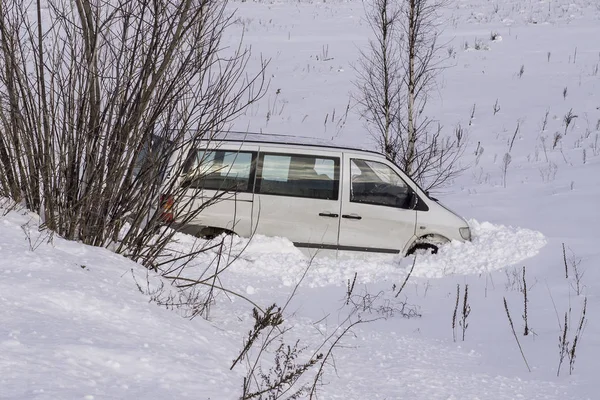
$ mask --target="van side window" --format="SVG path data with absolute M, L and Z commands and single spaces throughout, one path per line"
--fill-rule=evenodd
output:
M 194 150 L 188 159 L 185 166 L 184 171 L 187 175 L 184 181 L 184 185 L 198 189 L 247 192 L 252 191 L 253 177 L 253 161 L 255 158 L 255 154 L 251 152 L 244 152 L 217 150 Z
M 387 165 L 379 162 L 357 159 L 351 159 L 351 187 L 350 202 L 362 203 L 408 209 L 410 205 L 411 190 L 397 173 Z
M 340 162 L 339 158 L 289 154 L 263 154 L 260 158 L 256 192 L 261 194 L 278 195 L 319 199 L 337 200 L 339 188 L 339 168 Z

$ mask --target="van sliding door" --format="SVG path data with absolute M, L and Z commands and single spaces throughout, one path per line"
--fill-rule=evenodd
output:
M 261 151 L 259 155 L 253 212 L 253 220 L 256 225 L 256 233 L 271 236 L 280 236 L 287 237 L 298 247 L 321 249 L 335 249 L 337 245 L 340 214 L 339 192 L 340 182 L 340 157 L 331 156 L 331 152 L 320 152 L 311 150 L 310 154 L 300 154 L 297 150 L 291 149 L 274 152 Z

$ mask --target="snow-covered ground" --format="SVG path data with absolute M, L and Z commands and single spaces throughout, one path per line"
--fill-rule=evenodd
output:
M 514 1 L 452 0 L 444 14 L 443 39 L 451 53 L 426 111 L 450 132 L 460 123 L 468 134 L 469 146 L 462 161 L 468 171 L 435 195 L 470 221 L 474 235 L 473 243 L 448 245 L 438 255 L 421 257 L 400 296 L 394 297 L 412 265 L 412 258 L 350 256 L 309 258 L 282 238 L 234 239 L 233 252 L 248 247 L 220 277 L 220 284 L 262 306 L 285 304 L 298 282 L 302 281 L 285 311 L 286 343 L 293 344 L 299 337 L 304 357 L 313 353 L 324 340 L 359 319 L 372 321 L 354 326 L 333 351 L 335 364 L 327 363 L 318 397 L 325 399 L 596 399 L 600 390 L 596 369 L 600 355 L 600 145 L 600 7 L 592 0 Z M 72 399 L 169 398 L 235 399 L 240 397 L 245 365 L 229 370 L 254 322 L 249 302 L 218 292 L 208 320 L 182 318 L 179 313 L 149 301 L 160 281 L 139 266 L 110 252 L 69 242 L 37 230 L 37 217 L 19 208 L 9 212 L 3 207 L 0 218 L 0 399 Z M 268 71 L 271 81 L 267 95 L 236 123 L 235 128 L 315 137 L 347 144 L 373 145 L 351 100 L 358 51 L 370 35 L 361 1 L 236 2 L 238 22 L 255 55 L 272 59 Z M 570 376 L 568 358 L 557 377 L 561 328 L 567 311 L 570 329 L 567 338 L 571 343 L 587 296 L 586 322 L 576 348 L 575 368 Z M 458 284 L 462 295 L 467 284 L 470 309 L 464 341 L 461 327 L 451 328 Z M 523 336 L 522 267 L 526 267 L 530 335 Z M 211 251 L 196 258 L 185 274 L 198 278 L 214 255 Z M 203 243 L 181 234 L 173 250 L 184 252 Z M 505 183 L 501 163 L 518 126 Z M 507 303 L 530 373 L 518 348 L 503 306 Z M 571 110 L 577 117 L 566 133 L 563 118 Z M 347 302 L 347 284 L 357 276 L 351 301 Z M 562 243 L 565 247 L 570 278 L 565 278 Z M 579 294 L 572 264 L 579 266 Z M 493 31 L 503 40 L 490 40 Z M 563 134 L 554 146 L 555 132 Z

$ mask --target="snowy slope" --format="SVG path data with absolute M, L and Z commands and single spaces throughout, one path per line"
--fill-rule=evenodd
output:
M 168 398 L 195 397 L 201 392 L 203 398 L 237 398 L 242 378 L 239 372 L 228 369 L 241 345 L 241 340 L 251 325 L 248 304 L 219 296 L 212 315 L 213 325 L 199 318 L 189 321 L 174 312 L 157 307 L 137 288 L 157 287 L 158 279 L 146 275 L 143 268 L 103 249 L 92 248 L 37 232 L 35 215 L 13 211 L 0 220 L 3 278 L 0 282 L 0 297 L 3 305 L 0 358 L 2 397 L 23 399 L 90 398 Z M 423 318 L 403 319 L 399 310 L 406 299 L 394 297 L 391 285 L 403 281 L 409 266 L 405 261 L 391 258 L 376 260 L 316 258 L 312 262 L 285 239 L 256 237 L 229 270 L 221 275 L 223 286 L 248 295 L 262 305 L 274 301 L 283 304 L 307 267 L 309 272 L 289 309 L 290 339 L 300 338 L 305 346 L 314 348 L 356 309 L 344 304 L 345 280 L 358 272 L 356 299 L 368 292 L 375 297 L 367 310 L 361 306 L 353 318 L 376 321 L 355 327 L 336 352 L 337 377 L 330 369 L 325 376 L 328 385 L 321 390 L 323 398 L 477 398 L 486 392 L 493 398 L 514 398 L 518 393 L 527 398 L 564 398 L 564 393 L 570 393 L 568 385 L 549 379 L 545 368 L 534 378 L 506 372 L 513 368 L 523 370 L 516 353 L 501 360 L 512 368 L 486 361 L 486 340 L 475 347 L 453 344 L 447 324 L 448 316 L 435 310 L 448 305 L 448 293 L 454 284 L 453 273 L 471 274 L 502 267 L 532 255 L 544 242 L 542 235 L 536 232 L 486 224 L 477 225 L 474 221 L 474 244 L 455 244 L 444 249 L 441 257 L 430 257 L 419 262 L 413 279 L 402 295 L 409 297 Z M 199 243 L 194 239 L 181 234 L 176 249 L 184 251 Z M 214 253 L 206 253 L 190 266 L 188 274 L 207 265 Z M 471 330 L 486 332 L 479 324 L 488 325 L 484 313 L 474 317 Z M 533 252 L 528 254 L 501 252 L 519 242 Z M 448 271 L 448 262 L 466 253 L 472 256 L 461 259 L 459 271 Z M 500 262 L 491 269 L 486 248 L 492 250 Z M 233 248 L 245 248 L 245 240 L 238 238 Z M 504 334 L 504 320 L 494 326 Z M 512 343 L 503 337 L 509 350 Z M 482 312 L 473 306 L 475 314 Z
M 228 364 L 238 344 L 200 318 L 189 323 L 173 312 L 159 308 L 137 289 L 136 280 L 144 287 L 147 275 L 142 267 L 108 251 L 62 240 L 37 231 L 37 218 L 25 212 L 12 212 L 0 218 L 0 273 L 0 302 L 2 309 L 0 317 L 0 399 L 88 399 L 151 398 L 160 399 L 197 396 L 198 392 L 220 397 L 237 388 L 214 384 L 228 381 L 237 374 L 228 372 Z M 212 391 L 206 382 L 213 382 Z
M 600 73 L 600 10 L 594 1 L 502 1 L 467 0 L 453 2 L 444 12 L 444 40 L 453 51 L 427 111 L 451 132 L 459 122 L 468 134 L 470 144 L 463 161 L 470 169 L 436 195 L 470 221 L 475 236 L 472 244 L 450 244 L 437 255 L 420 258 L 401 296 L 394 297 L 412 264 L 412 259 L 353 256 L 341 258 L 318 257 L 311 261 L 284 239 L 257 237 L 221 277 L 223 286 L 243 294 L 261 306 L 285 303 L 303 274 L 307 272 L 285 313 L 288 344 L 299 338 L 309 355 L 336 329 L 358 319 L 375 321 L 355 326 L 335 351 L 335 368 L 328 364 L 318 396 L 323 399 L 597 399 L 600 388 L 595 370 L 600 353 L 600 250 L 598 246 L 600 219 Z M 37 232 L 37 217 L 22 210 L 0 211 L 0 398 L 5 399 L 239 398 L 245 366 L 228 370 L 252 324 L 250 303 L 219 293 L 207 321 L 200 318 L 189 320 L 151 302 L 147 287 L 158 288 L 161 282 L 137 265 L 105 250 L 88 247 Z M 309 136 L 345 143 L 373 146 L 354 108 L 350 97 L 358 49 L 365 45 L 369 32 L 362 3 L 357 1 L 238 3 L 238 24 L 255 53 L 270 58 L 271 87 L 263 102 L 254 105 L 238 123 L 237 128 Z M 570 310 L 571 340 L 586 296 L 588 303 L 586 323 L 578 347 L 572 376 L 566 361 L 558 378 L 558 341 L 565 312 Z M 468 283 L 470 312 L 464 342 L 458 325 L 454 342 L 451 324 L 458 284 L 462 295 Z M 533 334 L 523 337 L 523 297 L 519 289 L 524 265 L 529 289 L 528 318 Z M 503 304 L 505 297 L 531 373 L 527 369 L 512 333 Z M 571 109 L 579 116 L 553 149 L 554 133 L 564 131 L 563 117 Z M 500 165 L 519 124 L 505 186 Z M 186 273 L 198 277 L 215 254 L 199 256 Z M 576 263 L 581 276 L 579 296 L 572 268 L 566 280 L 562 244 L 566 245 L 567 264 Z M 175 249 L 184 253 L 200 243 L 182 234 Z M 346 304 L 347 282 L 357 275 L 352 304 Z M 421 317 L 403 318 L 401 308 L 419 313 Z M 245 239 L 235 239 L 233 254 L 246 245 Z M 491 42 L 490 32 L 497 32 L 503 40 Z M 479 39 L 487 50 L 473 49 Z M 477 146 L 485 150 L 476 158 Z M 497 100 L 501 110 L 493 112 Z

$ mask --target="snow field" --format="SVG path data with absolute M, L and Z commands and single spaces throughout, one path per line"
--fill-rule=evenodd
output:
M 309 355 L 339 326 L 360 318 L 373 321 L 355 326 L 335 351 L 335 368 L 327 366 L 320 399 L 596 399 L 599 388 L 596 371 L 600 348 L 600 320 L 598 227 L 600 223 L 600 124 L 599 26 L 600 8 L 591 0 L 550 1 L 503 1 L 463 0 L 452 3 L 441 16 L 447 60 L 426 112 L 440 121 L 448 135 L 460 124 L 470 143 L 462 161 L 468 170 L 435 196 L 469 220 L 475 237 L 471 244 L 450 243 L 436 256 L 420 257 L 401 295 L 394 297 L 413 261 L 396 257 L 307 257 L 284 239 L 257 237 L 221 277 L 224 286 L 245 295 L 262 306 L 285 303 L 302 276 L 307 271 L 285 313 L 286 343 L 299 339 Z M 239 398 L 244 368 L 229 369 L 253 323 L 250 303 L 219 292 L 207 322 L 199 317 L 189 321 L 150 302 L 146 290 L 159 288 L 162 282 L 139 266 L 108 251 L 72 243 L 37 232 L 37 217 L 22 211 L 0 214 L 0 399 Z M 350 145 L 373 146 L 351 98 L 357 55 L 370 35 L 361 1 L 293 2 L 237 2 L 237 33 L 242 28 L 255 56 L 270 58 L 270 86 L 263 102 L 254 104 L 233 128 L 316 137 Z M 565 312 L 570 322 L 570 343 L 586 296 L 588 301 L 587 322 L 579 342 L 573 375 L 568 374 L 568 360 L 557 378 L 558 341 Z M 452 332 L 451 321 L 458 285 L 461 305 L 468 284 L 470 309 L 464 342 L 460 325 Z M 520 280 L 525 265 L 528 289 L 528 316 L 533 335 L 523 336 L 523 297 Z M 503 304 L 505 298 L 532 373 L 528 372 L 511 331 Z M 200 277 L 215 254 L 203 254 L 185 273 Z M 205 243 L 182 235 L 174 249 L 183 253 Z M 347 283 L 356 275 L 352 304 L 346 304 Z M 577 117 L 565 132 L 564 118 L 571 109 Z M 422 317 L 402 318 L 402 307 L 420 313 Z M 507 152 L 511 154 L 505 181 L 501 162 Z M 578 296 L 573 265 L 583 274 Z M 562 248 L 564 242 L 570 276 L 566 279 Z M 241 249 L 248 241 L 235 238 L 232 249 Z M 492 32 L 503 38 L 492 42 Z

